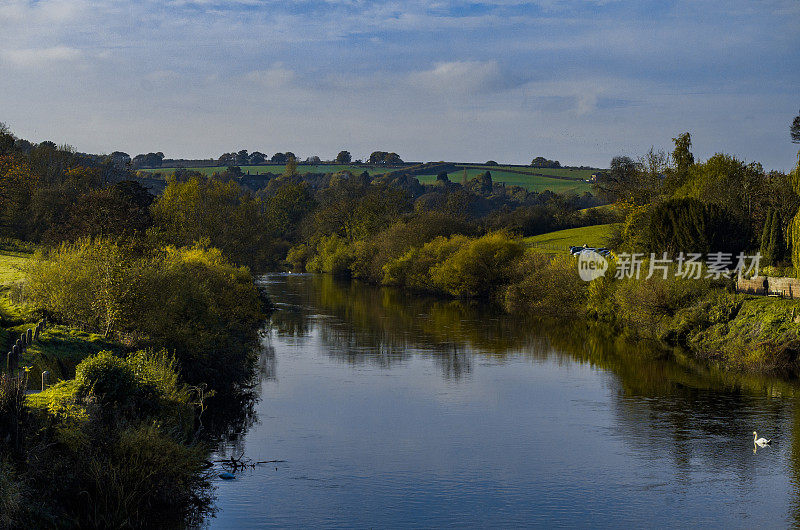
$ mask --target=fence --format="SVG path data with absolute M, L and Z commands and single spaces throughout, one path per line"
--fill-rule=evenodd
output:
M 11 375 L 17 374 L 20 368 L 19 363 L 21 357 L 33 343 L 38 341 L 42 332 L 45 328 L 46 324 L 46 319 L 41 319 L 33 329 L 30 328 L 23 332 L 13 345 L 11 349 L 6 355 L 6 372 Z

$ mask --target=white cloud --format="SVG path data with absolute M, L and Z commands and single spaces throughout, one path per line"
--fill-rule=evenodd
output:
M 296 76 L 295 72 L 284 67 L 282 63 L 277 63 L 270 68 L 265 70 L 257 70 L 249 72 L 246 76 L 249 80 L 254 82 L 261 86 L 268 88 L 285 88 L 293 86 L 296 80 Z
M 454 61 L 437 63 L 432 69 L 410 74 L 409 80 L 412 85 L 431 91 L 450 93 L 455 92 L 461 92 L 467 94 L 489 93 L 519 86 L 523 81 L 514 74 L 503 69 L 497 61 Z
M 73 61 L 81 57 L 81 52 L 77 49 L 65 46 L 53 46 L 55 47 L 41 48 L 13 49 L 0 51 L 0 55 L 5 60 L 18 67 L 40 67 L 47 63 L 56 62 Z

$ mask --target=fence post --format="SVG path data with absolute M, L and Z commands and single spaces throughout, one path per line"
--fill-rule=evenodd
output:
M 42 378 L 42 385 L 41 389 L 42 391 L 46 390 L 47 386 L 49 382 L 49 378 L 50 372 L 48 371 L 43 371 L 41 376 Z

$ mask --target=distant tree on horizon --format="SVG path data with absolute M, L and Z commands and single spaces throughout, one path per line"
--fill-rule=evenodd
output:
M 341 150 L 337 155 L 335 161 L 338 164 L 347 164 L 351 163 L 352 159 L 350 152 L 345 150 Z

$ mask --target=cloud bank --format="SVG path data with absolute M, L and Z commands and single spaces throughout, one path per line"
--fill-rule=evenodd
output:
M 361 0 L 235 1 L 7 0 L 0 7 L 0 117 L 24 138 L 69 142 L 82 151 L 107 152 L 120 149 L 133 154 L 161 149 L 169 156 L 206 157 L 241 148 L 265 152 L 286 151 L 327 158 L 346 148 L 359 158 L 376 149 L 395 151 L 408 160 L 497 160 L 525 163 L 538 154 L 567 163 L 605 166 L 615 154 L 641 155 L 652 145 L 669 149 L 671 136 L 690 130 L 700 159 L 720 150 L 779 169 L 789 169 L 796 159 L 796 147 L 789 143 L 788 125 L 800 107 L 800 4 L 793 0 L 709 2 L 630 0 L 602 1 L 563 0 L 479 2 L 365 1 Z

